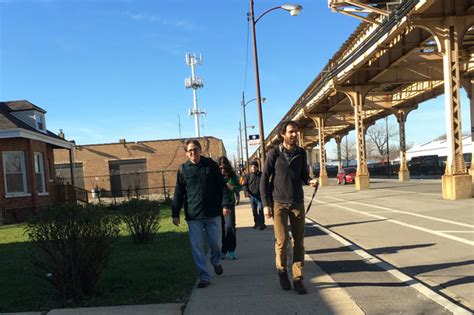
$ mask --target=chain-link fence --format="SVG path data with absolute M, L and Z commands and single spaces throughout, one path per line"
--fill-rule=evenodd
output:
M 76 175 L 76 182 L 80 182 L 84 183 L 84 188 L 87 192 L 89 201 L 94 202 L 108 203 L 115 204 L 131 198 L 147 198 L 155 200 L 167 200 L 173 197 L 175 187 L 177 170 L 154 170 L 150 171 L 136 170 L 131 171 L 123 170 L 110 170 L 110 174 L 85 176 L 78 179 Z

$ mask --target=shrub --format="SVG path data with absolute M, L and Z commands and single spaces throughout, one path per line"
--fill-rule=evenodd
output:
M 123 212 L 123 220 L 126 224 L 128 230 L 133 239 L 137 243 L 146 243 L 152 240 L 160 227 L 159 222 L 160 203 L 156 201 L 152 201 L 144 199 L 132 199 L 125 202 L 120 206 Z
M 106 215 L 102 208 L 95 206 L 82 207 L 78 205 L 64 204 L 43 209 L 27 224 L 26 233 L 39 250 L 34 252 L 32 256 L 32 262 L 46 278 L 59 292 L 62 298 L 66 300 L 71 300 L 79 299 L 85 296 L 90 296 L 94 291 L 101 274 L 106 266 L 112 243 L 119 233 L 119 219 L 115 216 Z

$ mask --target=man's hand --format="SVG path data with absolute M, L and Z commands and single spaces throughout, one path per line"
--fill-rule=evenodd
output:
M 179 226 L 180 224 L 180 218 L 173 218 L 173 223 L 175 226 Z
M 267 218 L 269 219 L 273 217 L 273 209 L 270 207 L 264 207 L 264 213 L 266 217 Z
M 309 185 L 312 187 L 315 187 L 318 182 L 318 179 L 313 179 L 309 181 Z
M 230 215 L 230 210 L 226 207 L 224 207 L 223 210 L 223 215 L 226 216 Z
M 234 188 L 234 186 L 229 183 L 225 184 L 227 185 L 228 189 L 232 191 Z

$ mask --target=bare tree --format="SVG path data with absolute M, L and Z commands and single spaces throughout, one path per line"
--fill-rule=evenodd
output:
M 389 141 L 389 151 L 399 152 L 399 151 L 398 128 L 391 124 L 388 125 L 388 136 L 387 133 L 387 128 L 386 121 L 378 121 L 374 126 L 370 127 L 367 131 L 367 136 L 366 153 L 368 158 L 382 160 L 386 159 L 387 155 L 387 141 Z M 394 149 L 391 149 L 393 145 Z M 392 155 L 390 153 L 390 158 Z M 398 149 L 395 149 L 396 146 Z
M 341 158 L 343 161 L 356 159 L 357 155 L 357 151 L 356 147 L 355 142 L 354 140 L 348 140 L 345 136 L 341 142 Z M 337 156 L 337 148 L 335 148 L 334 152 Z

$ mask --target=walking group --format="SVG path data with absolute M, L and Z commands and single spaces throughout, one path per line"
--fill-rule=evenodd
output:
M 285 290 L 291 290 L 291 284 L 288 276 L 287 255 L 286 249 L 289 241 L 289 230 L 291 230 L 293 241 L 293 260 L 291 268 L 294 290 L 300 294 L 308 293 L 303 283 L 304 249 L 304 230 L 305 218 L 303 184 L 315 186 L 318 181 L 309 177 L 306 152 L 297 145 L 298 127 L 295 121 L 281 123 L 279 133 L 282 139 L 281 145 L 269 151 L 262 172 L 259 171 L 258 161 L 250 161 L 250 172 L 240 180 L 228 159 L 224 156 L 219 158 L 217 163 L 212 159 L 201 155 L 201 146 L 198 140 L 190 139 L 185 142 L 185 149 L 188 160 L 178 170 L 172 209 L 173 224 L 180 225 L 180 211 L 184 207 L 184 214 L 188 227 L 193 259 L 198 271 L 198 288 L 207 288 L 211 283 L 211 273 L 208 269 L 205 245 L 207 239 L 210 261 L 216 275 L 221 275 L 224 271 L 220 261 L 224 259 L 236 260 L 236 222 L 235 207 L 240 201 L 240 191 L 243 185 L 251 201 L 254 223 L 253 229 L 266 229 L 265 219 L 273 219 L 275 240 L 275 264 L 281 288 Z

